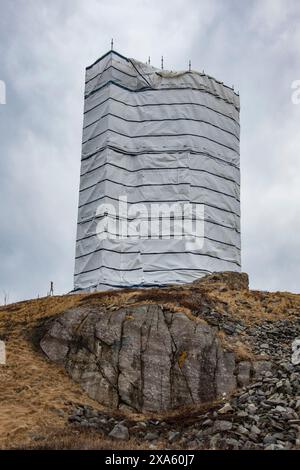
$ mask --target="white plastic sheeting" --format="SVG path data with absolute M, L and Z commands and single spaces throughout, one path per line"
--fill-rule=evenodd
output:
M 226 270 L 240 271 L 240 241 L 239 96 L 230 88 L 209 76 L 195 72 L 166 72 L 122 56 L 111 50 L 86 70 L 86 78 L 83 135 L 74 290 L 98 290 L 121 287 L 163 285 L 190 282 L 207 273 Z M 165 234 L 158 222 L 152 226 L 151 234 L 146 223 L 153 206 L 160 203 L 180 205 L 190 203 L 189 216 L 191 220 L 201 219 L 203 224 L 199 232 L 184 233 L 182 237 L 176 237 L 176 225 L 182 216 L 174 210 L 174 220 Z M 130 223 L 140 230 L 127 232 L 126 237 L 120 237 L 121 223 Z M 126 197 L 128 211 L 126 218 L 118 212 L 120 198 Z M 142 213 L 134 210 L 137 204 L 144 204 Z

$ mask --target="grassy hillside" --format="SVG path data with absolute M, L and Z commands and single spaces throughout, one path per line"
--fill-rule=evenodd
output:
M 281 319 L 298 317 L 300 312 L 300 295 L 285 293 L 273 293 L 243 290 L 233 290 L 221 281 L 210 282 L 166 289 L 135 290 L 89 294 L 57 296 L 16 303 L 0 308 L 0 338 L 6 342 L 7 364 L 0 367 L 0 448 L 31 447 L 43 446 L 46 440 L 50 447 L 71 446 L 105 448 L 142 447 L 147 448 L 149 444 L 133 440 L 127 443 L 117 443 L 100 435 L 81 432 L 68 425 L 68 417 L 77 404 L 91 405 L 92 409 L 106 411 L 100 404 L 90 399 L 80 387 L 71 380 L 63 369 L 52 363 L 42 354 L 38 347 L 38 333 L 48 319 L 58 315 L 62 312 L 81 303 L 98 303 L 110 309 L 116 309 L 120 306 L 148 302 L 153 302 L 168 305 L 170 309 L 185 309 L 186 313 L 194 314 L 203 304 L 208 303 L 216 308 L 225 319 L 241 320 L 247 325 L 258 324 L 264 321 L 275 322 Z M 251 351 L 242 341 L 242 336 L 235 340 L 227 337 L 226 332 L 221 332 L 224 342 L 230 348 L 235 348 L 242 355 L 252 355 Z

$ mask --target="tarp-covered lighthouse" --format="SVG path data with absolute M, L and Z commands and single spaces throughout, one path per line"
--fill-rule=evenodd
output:
M 239 97 L 233 89 L 205 74 L 194 71 L 173 72 L 165 71 L 123 56 L 114 51 L 110 51 L 86 69 L 84 119 L 74 289 L 99 290 L 122 287 L 164 285 L 191 282 L 205 274 L 215 271 L 240 271 L 240 236 Z

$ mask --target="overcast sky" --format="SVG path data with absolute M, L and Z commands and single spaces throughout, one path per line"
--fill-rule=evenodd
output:
M 300 2 L 295 0 L 52 0 L 0 0 L 0 79 L 6 83 L 7 103 L 0 108 L 0 305 L 3 301 L 3 291 L 9 292 L 11 301 L 45 295 L 52 279 L 56 293 L 64 293 L 72 289 L 75 245 L 83 113 L 84 69 L 109 49 L 111 36 L 119 53 L 144 61 L 150 56 L 152 65 L 160 67 L 160 58 L 163 53 L 165 69 L 186 69 L 191 58 L 193 69 L 203 70 L 239 90 L 241 99 L 242 241 L 242 269 L 249 273 L 251 288 L 300 292 L 300 106 L 292 103 L 292 82 L 300 79 Z

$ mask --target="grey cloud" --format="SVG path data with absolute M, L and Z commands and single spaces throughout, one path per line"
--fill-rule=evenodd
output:
M 300 35 L 299 31 L 300 7 L 296 0 L 208 1 L 185 0 L 167 1 L 56 0 L 50 1 L 13 0 L 1 3 L 0 30 L 0 79 L 5 80 L 7 88 L 7 106 L 0 105 L 0 140 L 1 146 L 0 175 L 0 303 L 2 290 L 10 291 L 10 300 L 16 300 L 45 294 L 52 279 L 58 292 L 63 294 L 72 288 L 78 193 L 83 102 L 84 68 L 107 50 L 113 35 L 118 50 L 126 55 L 145 61 L 150 54 L 153 64 L 159 65 L 161 53 L 165 56 L 165 67 L 172 69 L 186 68 L 190 58 L 194 69 L 202 69 L 240 90 L 242 107 L 241 117 L 242 213 L 243 269 L 249 272 L 252 287 L 266 289 L 287 289 L 298 291 L 300 241 L 298 236 L 300 191 L 299 178 L 299 143 L 300 107 L 291 103 L 291 82 L 300 78 L 299 55 Z

